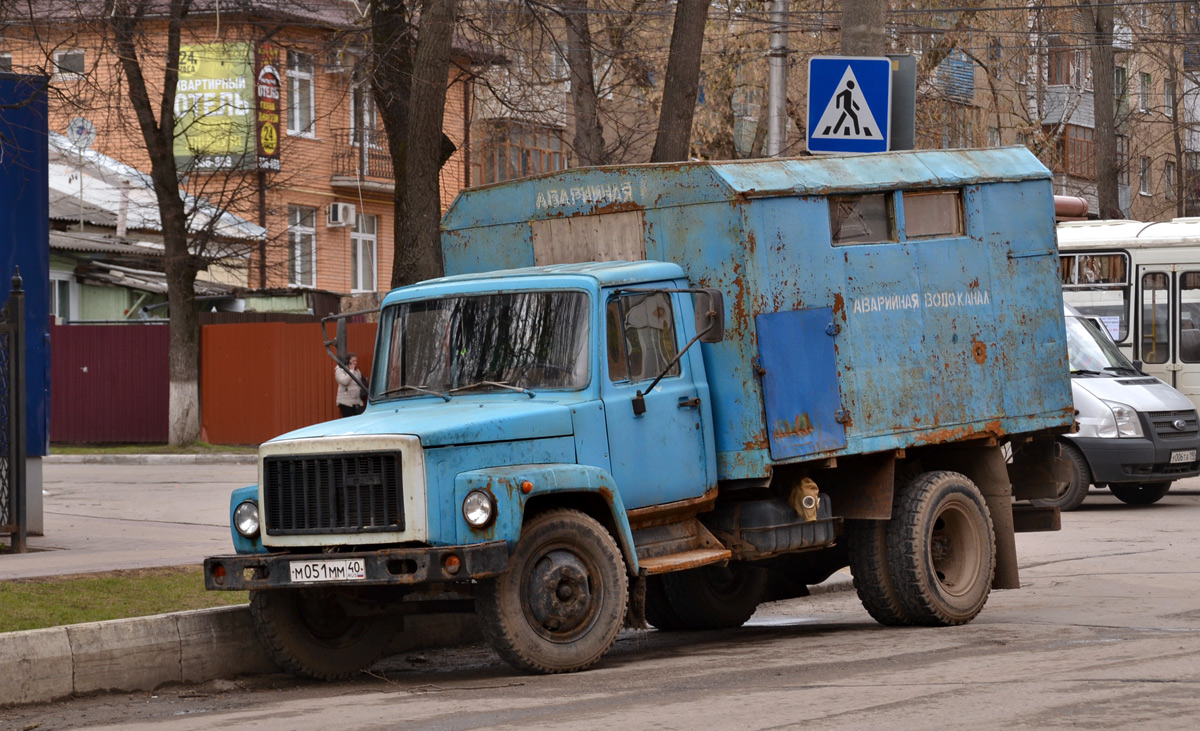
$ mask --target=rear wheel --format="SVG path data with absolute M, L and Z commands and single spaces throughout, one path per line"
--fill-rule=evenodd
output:
M 250 607 L 253 624 L 267 652 L 280 668 L 293 674 L 328 680 L 347 678 L 367 667 L 382 655 L 387 643 L 401 626 L 398 617 L 385 615 L 351 616 L 331 592 L 316 590 L 270 590 L 250 592 Z
M 646 619 L 649 624 L 661 631 L 678 631 L 688 629 L 673 608 L 663 585 L 661 576 L 647 576 L 646 581 Z
M 994 530 L 986 504 L 977 487 L 962 474 L 945 470 L 920 474 L 898 494 L 887 534 L 889 571 L 905 615 L 916 624 L 935 626 L 959 625 L 970 621 L 981 611 L 989 595 L 995 567 L 995 545 Z
M 765 594 L 768 576 L 764 568 L 740 562 L 734 562 L 724 566 L 712 565 L 662 575 L 663 588 L 671 606 L 682 625 L 681 629 L 696 630 L 726 629 L 741 626 L 752 616 Z
M 1162 499 L 1168 492 L 1172 483 L 1168 482 L 1140 483 L 1117 485 L 1119 484 L 1110 484 L 1109 488 L 1115 497 L 1127 504 L 1136 505 L 1147 505 L 1155 503 Z
M 888 568 L 886 534 L 888 522 L 873 520 L 853 520 L 847 522 L 846 529 L 850 566 L 856 592 L 861 602 L 872 618 L 881 624 L 889 626 L 911 625 L 912 621 L 905 614 L 904 607 L 892 581 Z
M 1043 507 L 1059 507 L 1061 511 L 1069 511 L 1078 508 L 1087 497 L 1092 479 L 1090 468 L 1082 453 L 1074 446 L 1065 442 L 1061 444 L 1063 456 L 1069 463 L 1070 479 L 1054 499 L 1035 499 L 1030 501 L 1034 506 Z
M 610 649 L 624 623 L 628 598 L 628 582 L 624 560 L 611 535 L 593 518 L 574 510 L 554 510 L 535 516 L 526 523 L 505 574 L 480 583 L 477 604 L 482 629 L 499 655 L 507 662 L 520 669 L 543 673 L 573 672 L 592 666 Z

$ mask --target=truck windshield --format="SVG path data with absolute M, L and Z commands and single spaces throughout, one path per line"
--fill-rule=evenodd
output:
M 1071 372 L 1078 375 L 1099 374 L 1137 374 L 1133 365 L 1098 325 L 1089 319 L 1069 315 L 1065 318 L 1068 353 Z
M 384 309 L 380 326 L 381 335 L 372 387 L 375 398 L 397 398 L 471 390 L 578 389 L 588 383 L 589 306 L 587 293 L 564 291 L 537 291 L 464 296 L 403 303 Z

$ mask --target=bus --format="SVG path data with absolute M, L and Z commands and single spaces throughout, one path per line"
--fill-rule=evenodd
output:
M 1200 408 L 1200 218 L 1177 218 L 1167 222 L 1144 222 L 1124 220 L 1079 221 L 1059 223 L 1057 229 L 1064 300 L 1085 315 L 1098 319 L 1126 355 L 1148 373 L 1175 387 Z

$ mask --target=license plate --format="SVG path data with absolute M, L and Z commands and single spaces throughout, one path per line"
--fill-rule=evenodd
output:
M 1170 463 L 1184 463 L 1196 461 L 1197 457 L 1197 452 L 1196 448 L 1191 450 L 1173 451 L 1170 457 Z
M 332 560 L 290 561 L 290 578 L 293 583 L 305 583 L 331 581 L 356 581 L 365 579 L 365 562 L 361 559 L 340 559 Z

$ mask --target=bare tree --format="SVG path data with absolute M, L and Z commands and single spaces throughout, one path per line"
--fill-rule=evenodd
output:
M 1104 0 L 1079 0 L 1079 4 L 1089 22 L 1091 39 L 1092 82 L 1094 91 L 1094 109 L 1097 197 L 1100 217 L 1107 219 L 1122 218 L 1118 194 L 1118 162 L 1115 117 L 1116 110 L 1114 89 L 1115 69 L 1113 46 L 1114 17 L 1112 4 Z
M 688 159 L 690 151 L 693 119 L 699 91 L 699 78 L 704 36 L 710 0 L 679 0 L 676 9 L 657 137 L 650 162 L 680 161 Z

